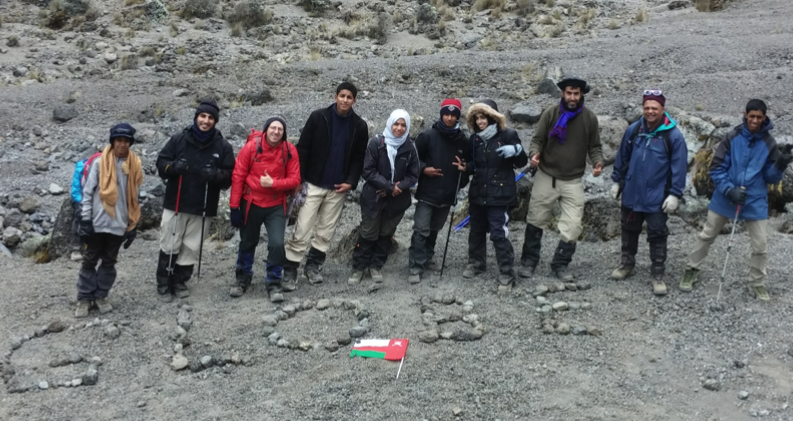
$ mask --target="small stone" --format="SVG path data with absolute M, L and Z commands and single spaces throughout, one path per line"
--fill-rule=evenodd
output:
M 136 405 L 138 408 L 142 408 L 146 406 L 148 404 L 144 401 L 138 401 Z
M 77 364 L 81 362 L 83 359 L 79 354 L 73 353 L 71 354 L 69 354 L 68 359 L 69 363 L 73 364 Z
M 348 336 L 341 336 L 336 339 L 336 342 L 340 343 L 339 344 L 339 345 L 346 346 L 350 344 L 352 342 L 350 337 Z
M 366 327 L 362 326 L 359 325 L 349 329 L 349 336 L 352 338 L 358 338 L 363 336 L 367 333 L 368 329 Z
M 83 382 L 82 378 L 76 378 L 78 379 L 74 379 L 70 382 L 72 387 L 76 387 L 81 386 Z
M 454 332 L 450 331 L 444 331 L 439 334 L 441 339 L 448 340 L 452 339 L 454 336 Z
M 558 311 L 564 311 L 569 309 L 569 306 L 567 302 L 562 301 L 558 302 L 557 302 L 552 305 L 553 310 Z
M 189 368 L 191 372 L 196 373 L 201 371 L 205 368 L 204 367 L 200 362 L 199 360 L 190 360 L 189 364 Z
M 21 338 L 19 337 L 15 337 L 11 339 L 11 346 L 12 350 L 16 350 L 20 348 L 22 346 L 23 342 Z
M 551 334 L 555 332 L 555 329 L 553 325 L 549 323 L 545 323 L 542 328 L 542 332 L 545 334 Z
M 277 316 L 270 314 L 271 315 L 266 315 L 262 317 L 262 323 L 266 326 L 275 327 L 277 324 L 279 320 L 278 320 Z
M 738 398 L 742 400 L 746 400 L 749 396 L 749 392 L 747 391 L 740 391 L 738 394 Z
M 192 325 L 192 318 L 188 309 L 184 307 L 179 310 L 177 317 L 177 324 L 181 327 L 187 331 L 189 331 Z
M 53 368 L 55 368 L 65 366 L 70 364 L 69 360 L 65 358 L 58 358 L 50 361 L 48 365 Z
M 184 97 L 189 95 L 190 93 L 190 91 L 186 89 L 177 89 L 173 91 L 173 96 L 176 97 Z
M 106 326 L 105 331 L 105 335 L 109 337 L 111 339 L 115 339 L 119 337 L 121 332 L 120 331 L 115 325 L 111 323 Z
M 471 324 L 473 324 L 479 321 L 479 316 L 476 314 L 468 314 L 462 318 L 463 322 Z
M 327 343 L 324 346 L 325 349 L 330 352 L 334 352 L 338 350 L 340 347 L 339 343 L 335 340 L 332 340 Z
M 183 349 L 183 345 L 181 344 L 175 344 L 174 347 L 174 352 L 177 353 L 181 353 Z
M 38 388 L 42 390 L 47 390 L 49 387 L 49 385 L 47 381 L 42 381 L 38 383 Z
M 65 122 L 77 117 L 78 113 L 76 107 L 71 104 L 64 104 L 56 107 L 53 112 L 53 117 L 56 121 L 61 122 Z
M 19 211 L 27 214 L 31 214 L 35 212 L 39 207 L 39 203 L 36 198 L 32 196 L 28 196 L 21 200 L 18 206 Z
M 542 313 L 549 313 L 553 311 L 553 307 L 550 305 L 546 305 L 548 304 L 541 306 L 540 311 Z
M 262 330 L 262 336 L 267 337 L 268 337 L 273 333 L 275 332 L 275 328 L 271 326 L 265 326 Z
M 581 308 L 581 304 L 577 302 L 570 302 L 569 305 L 569 309 L 572 310 L 577 310 Z
M 61 332 L 67 329 L 69 325 L 62 320 L 60 319 L 53 319 L 47 326 L 47 328 L 48 332 L 55 333 Z
M 542 284 L 537 284 L 533 293 L 534 296 L 544 295 L 550 292 L 548 286 Z
M 275 332 L 268 336 L 268 341 L 270 345 L 277 345 L 278 341 L 281 337 L 279 333 Z
M 64 189 L 58 185 L 52 182 L 49 186 L 48 190 L 50 194 L 55 195 L 60 195 L 64 193 Z
M 274 312 L 274 316 L 276 317 L 278 321 L 283 321 L 289 319 L 289 315 L 285 312 L 281 310 L 278 310 Z
M 300 349 L 302 351 L 307 351 L 311 349 L 312 347 L 312 342 L 307 340 L 300 340 L 298 344 L 298 349 Z
M 720 390 L 722 386 L 721 384 L 718 380 L 714 379 L 708 379 L 703 382 L 703 387 L 708 390 L 713 391 L 718 391 Z
M 295 307 L 291 305 L 288 305 L 283 307 L 283 312 L 287 314 L 289 317 L 293 317 L 295 315 L 296 311 Z
M 586 310 L 591 308 L 591 303 L 587 302 L 583 302 L 582 304 L 581 302 L 581 307 L 579 307 L 583 310 Z
M 177 371 L 181 370 L 189 366 L 189 360 L 182 354 L 177 354 L 173 356 L 171 366 L 172 370 Z
M 577 289 L 577 285 L 574 283 L 565 283 L 564 285 L 566 290 L 571 291 L 576 291 Z
M 90 365 L 88 369 L 82 378 L 82 384 L 89 385 L 95 385 L 98 380 L 98 372 L 95 366 Z
M 103 57 L 104 60 L 109 64 L 111 64 L 117 61 L 118 57 L 116 54 L 112 53 L 106 53 Z
M 473 341 L 481 339 L 484 333 L 481 329 L 475 328 L 462 328 L 454 332 L 453 339 L 457 341 Z
M 427 330 L 419 333 L 419 340 L 422 342 L 429 343 L 433 343 L 437 341 L 439 337 L 438 331 L 434 329 L 430 329 L 432 330 Z
M 591 283 L 587 282 L 578 282 L 577 285 L 578 290 L 587 290 L 591 289 L 592 285 Z
M 460 416 L 463 412 L 462 408 L 456 407 L 452 410 L 454 416 Z
M 331 303 L 329 299 L 322 299 L 318 300 L 316 305 L 316 309 L 322 311 L 330 307 Z
M 302 303 L 301 308 L 305 311 L 314 308 L 314 302 L 310 300 L 306 300 Z
M 565 291 L 566 289 L 565 284 L 561 282 L 557 282 L 559 283 L 554 284 L 554 287 L 555 291 L 560 292 Z
M 280 348 L 284 348 L 289 347 L 290 343 L 289 341 L 284 338 L 282 338 L 278 340 L 276 345 Z
M 602 332 L 600 329 L 592 327 L 589 327 L 587 330 L 588 334 L 592 336 L 596 336 L 597 337 L 602 336 Z
M 560 334 L 565 335 L 569 334 L 571 330 L 570 326 L 566 323 L 560 323 L 557 327 L 556 331 Z
M 205 368 L 210 368 L 213 364 L 213 359 L 211 356 L 207 355 L 202 357 L 201 357 L 200 361 L 201 365 Z
M 583 335 L 587 335 L 587 328 L 582 326 L 574 326 L 572 329 L 572 334 L 575 335 L 579 336 Z
M 544 296 L 541 295 L 536 297 L 536 301 L 538 305 L 544 305 L 549 303 L 548 299 Z

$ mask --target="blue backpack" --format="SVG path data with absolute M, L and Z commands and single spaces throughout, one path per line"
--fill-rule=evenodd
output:
M 98 152 L 90 157 L 79 161 L 75 164 L 75 168 L 71 184 L 70 194 L 72 202 L 78 203 L 78 204 L 82 202 L 82 191 L 91 165 L 96 158 L 101 156 L 101 152 Z

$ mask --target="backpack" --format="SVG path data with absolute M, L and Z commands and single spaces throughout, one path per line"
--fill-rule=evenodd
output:
M 251 129 L 251 132 L 246 139 L 246 144 L 251 141 L 256 141 L 256 151 L 252 159 L 250 168 L 252 168 L 252 165 L 259 153 L 262 153 L 262 149 L 261 142 L 264 136 L 264 132 L 259 130 Z M 282 141 L 282 154 L 285 152 L 287 157 L 284 161 L 284 174 L 286 174 L 286 169 L 287 161 L 292 158 L 291 150 L 283 144 L 288 141 L 284 138 Z
M 667 179 L 666 185 L 664 189 L 665 195 L 668 195 L 671 188 L 672 181 L 671 166 L 672 148 L 671 141 L 669 137 L 669 130 L 665 130 L 659 134 L 664 144 L 670 166 L 670 170 Z M 634 142 L 638 137 L 643 126 L 640 124 L 635 132 L 631 134 L 628 140 L 630 146 L 629 150 L 630 154 L 626 160 L 625 166 L 620 175 L 623 183 L 628 172 L 630 163 L 630 157 L 632 154 Z
M 75 169 L 72 180 L 70 193 L 72 201 L 79 204 L 82 200 L 82 189 L 84 186 L 87 179 L 89 170 L 91 165 L 96 158 L 101 156 L 101 152 L 97 152 L 90 157 L 79 161 L 75 165 Z

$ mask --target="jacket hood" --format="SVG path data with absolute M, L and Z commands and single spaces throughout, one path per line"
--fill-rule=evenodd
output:
M 506 117 L 489 106 L 482 103 L 477 103 L 470 107 L 466 115 L 466 120 L 469 127 L 473 132 L 478 132 L 478 128 L 476 125 L 476 115 L 481 113 L 493 119 L 496 123 L 499 131 L 503 131 L 507 127 L 506 122 Z
M 756 133 L 751 133 L 748 128 L 745 118 L 740 126 L 736 127 L 736 130 L 748 139 L 756 138 L 761 139 L 767 135 L 769 131 L 773 129 L 774 125 L 770 118 L 766 117 L 765 121 L 761 125 L 760 130 Z
M 677 126 L 677 123 L 673 120 L 669 114 L 665 112 L 663 120 L 661 124 L 651 133 L 648 135 L 655 135 L 663 131 L 671 130 Z M 645 118 L 642 116 L 641 121 L 643 131 L 647 130 Z
M 182 131 L 187 135 L 186 140 L 195 146 L 199 149 L 203 149 L 216 141 L 223 139 L 223 136 L 220 130 L 214 127 L 214 134 L 212 138 L 205 142 L 197 142 L 193 135 L 192 130 L 192 126 L 188 126 Z

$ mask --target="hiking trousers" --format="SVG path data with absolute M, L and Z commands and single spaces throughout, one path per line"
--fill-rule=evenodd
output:
M 403 217 L 404 211 L 394 215 L 389 215 L 385 210 L 381 210 L 376 217 L 372 218 L 362 211 L 362 219 L 359 230 L 359 237 L 353 255 L 353 269 L 360 270 L 371 268 L 379 270 L 384 266 L 391 248 L 391 239 Z
M 656 275 L 663 275 L 665 271 L 665 262 L 667 258 L 667 244 L 668 232 L 667 225 L 668 215 L 663 212 L 638 212 L 621 205 L 621 234 L 622 238 L 621 251 L 622 264 L 629 266 L 635 266 L 635 256 L 638 250 L 639 237 L 641 233 L 643 224 L 647 222 L 647 240 L 649 244 L 651 263 L 651 274 Z
M 561 240 L 568 243 L 576 243 L 582 232 L 582 221 L 584 210 L 585 200 L 583 183 L 581 178 L 570 180 L 558 180 L 539 169 L 535 175 L 532 189 L 527 218 L 527 223 L 544 230 L 548 228 L 548 223 L 552 217 L 553 206 L 558 201 L 561 208 L 561 213 L 557 226 L 560 233 Z
M 413 231 L 409 253 L 409 267 L 412 273 L 423 274 L 427 264 L 431 261 L 434 256 L 434 250 L 438 234 L 441 229 L 444 225 L 449 214 L 451 206 L 435 206 L 419 200 L 415 207 Z
M 285 247 L 286 259 L 291 262 L 301 262 L 310 242 L 310 247 L 324 254 L 328 250 L 344 205 L 346 194 L 338 194 L 333 190 L 323 188 L 307 183 L 307 194 L 305 202 L 299 209 L 297 220 L 292 235 L 287 239 Z
M 763 285 L 764 279 L 766 275 L 767 253 L 767 242 L 768 234 L 767 227 L 768 219 L 763 220 L 745 221 L 744 222 L 750 237 L 751 252 L 750 263 L 749 284 L 752 286 Z M 698 235 L 697 243 L 688 258 L 687 267 L 691 269 L 700 269 L 702 263 L 708 255 L 709 249 L 712 244 L 721 231 L 725 224 L 732 219 L 709 210 L 706 222 L 702 230 Z
M 175 264 L 181 266 L 192 266 L 198 263 L 199 251 L 201 242 L 202 216 L 184 213 L 179 212 L 178 219 L 173 210 L 164 209 L 160 229 L 160 250 L 169 255 L 173 249 L 173 255 L 177 256 Z M 207 217 L 203 226 L 204 236 L 206 240 L 212 218 Z
M 268 252 L 266 263 L 268 277 L 280 282 L 282 268 L 285 260 L 284 241 L 287 220 L 283 205 L 281 204 L 275 206 L 264 208 L 251 204 L 248 210 L 246 222 L 240 230 L 240 241 L 236 268 L 238 272 L 247 275 L 253 275 L 253 263 L 255 250 L 260 238 L 261 227 L 263 224 L 268 234 L 267 244 Z M 240 209 L 246 209 L 247 205 L 243 199 Z
M 514 251 L 511 243 L 508 238 L 509 232 L 507 225 L 509 219 L 507 206 L 485 206 L 470 204 L 469 209 L 470 218 L 469 227 L 469 255 L 468 262 L 481 271 L 486 270 L 486 240 L 488 232 L 494 246 L 499 267 L 500 273 L 511 274 L 514 266 Z
M 78 275 L 77 286 L 77 300 L 82 301 L 90 301 L 107 297 L 116 279 L 117 274 L 115 266 L 121 245 L 125 237 L 106 233 L 95 233 L 86 239 L 81 268 Z

